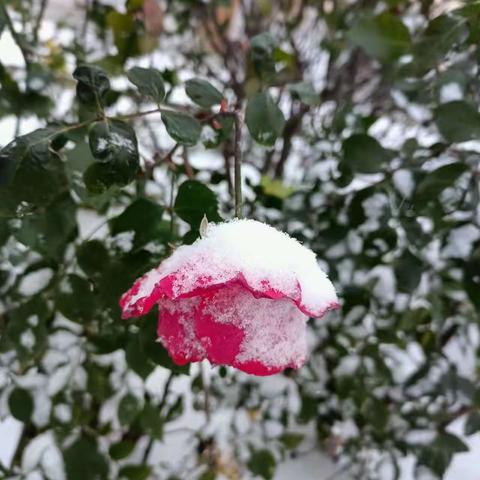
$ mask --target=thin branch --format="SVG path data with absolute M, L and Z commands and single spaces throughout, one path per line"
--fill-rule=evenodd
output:
M 235 133 L 234 156 L 234 174 L 235 196 L 235 216 L 238 218 L 242 218 L 242 180 L 241 167 L 242 163 L 241 140 L 241 134 L 242 127 L 241 122 L 240 115 L 238 111 L 234 112 Z
M 27 74 L 30 69 L 30 55 L 31 53 L 25 45 L 25 43 L 18 32 L 16 31 L 10 16 L 3 0 L 0 0 L 0 8 L 3 15 L 8 28 L 15 42 L 19 48 L 23 57 L 26 66 Z
M 165 384 L 164 390 L 160 402 L 158 406 L 158 410 L 159 414 L 160 414 L 164 407 L 166 403 L 167 396 L 169 392 L 171 384 L 175 376 L 173 372 L 170 372 L 169 376 Z M 155 442 L 155 438 L 150 438 L 146 448 L 143 455 L 142 462 L 144 464 L 146 464 L 152 449 Z
M 39 32 L 43 19 L 48 2 L 48 0 L 41 0 L 41 3 L 40 8 L 34 28 L 33 33 L 33 38 L 36 45 L 38 42 L 38 36 Z

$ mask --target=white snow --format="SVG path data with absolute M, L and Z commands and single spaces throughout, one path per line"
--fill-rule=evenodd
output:
M 165 261 L 156 269 L 149 272 L 144 278 L 138 293 L 130 299 L 126 309 L 140 298 L 149 296 L 158 282 L 164 277 L 172 273 L 177 273 L 173 288 L 174 296 L 192 291 L 198 284 L 198 278 L 208 279 L 208 284 L 221 284 L 229 281 L 242 274 L 251 287 L 264 291 L 266 280 L 271 288 L 286 293 L 293 298 L 297 297 L 300 289 L 303 304 L 307 310 L 322 313 L 330 304 L 338 302 L 334 287 L 318 264 L 314 253 L 287 235 L 261 222 L 250 220 L 234 220 L 225 223 L 209 224 L 205 237 L 188 246 L 181 246 Z
M 460 100 L 464 97 L 463 92 L 459 84 L 455 82 L 451 82 L 442 86 L 440 90 L 440 99 L 441 103 L 444 103 L 456 100 Z
M 210 314 L 217 322 L 231 324 L 239 327 L 245 333 L 245 337 L 241 344 L 239 353 L 236 358 L 237 362 L 260 361 L 265 365 L 273 367 L 290 364 L 299 367 L 304 363 L 306 356 L 306 331 L 305 327 L 307 319 L 306 315 L 302 314 L 290 300 L 286 299 L 277 300 L 263 299 L 256 299 L 251 293 L 240 287 L 236 286 L 229 289 L 219 290 L 205 309 L 205 313 Z

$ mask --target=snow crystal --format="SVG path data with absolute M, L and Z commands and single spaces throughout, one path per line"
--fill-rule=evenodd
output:
M 210 314 L 217 322 L 234 325 L 242 329 L 245 336 L 240 346 L 240 350 L 236 357 L 236 361 L 240 363 L 246 363 L 250 361 L 259 361 L 266 366 L 275 367 L 279 365 L 294 365 L 298 367 L 302 366 L 306 357 L 306 332 L 305 325 L 308 318 L 288 299 L 273 300 L 263 298 L 257 299 L 248 291 L 239 286 L 232 287 L 219 290 L 205 308 L 204 313 Z
M 146 274 L 143 278 L 138 292 L 129 299 L 126 310 L 138 300 L 150 295 L 159 281 L 169 274 L 176 273 L 173 288 L 173 297 L 193 291 L 198 285 L 198 278 L 208 279 L 210 285 L 226 283 L 242 275 L 250 286 L 256 290 L 265 290 L 265 280 L 272 289 L 285 293 L 292 298 L 296 298 L 300 289 L 302 305 L 307 310 L 321 315 L 328 307 L 337 302 L 337 297 L 333 286 L 326 275 L 319 267 L 314 253 L 286 234 L 258 221 L 250 220 L 234 220 L 225 223 L 209 224 L 205 237 L 196 241 L 193 245 L 179 247 L 174 253 L 157 268 Z

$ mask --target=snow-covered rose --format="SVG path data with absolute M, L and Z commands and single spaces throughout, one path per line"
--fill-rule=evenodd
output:
M 229 222 L 209 225 L 205 236 L 191 245 L 179 247 L 168 259 L 136 281 L 120 300 L 123 318 L 135 317 L 147 313 L 155 304 L 159 304 L 158 336 L 176 364 L 180 365 L 207 359 L 214 364 L 230 365 L 251 374 L 270 375 L 289 367 L 298 368 L 304 364 L 307 355 L 306 338 L 306 322 L 309 317 L 321 318 L 328 310 L 339 307 L 334 287 L 317 263 L 314 253 L 287 235 L 263 223 L 252 220 L 234 220 Z

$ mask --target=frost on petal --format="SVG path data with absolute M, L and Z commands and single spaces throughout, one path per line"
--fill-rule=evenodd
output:
M 213 364 L 231 365 L 248 373 L 259 375 L 271 375 L 287 368 L 299 368 L 306 360 L 306 317 L 291 300 L 285 298 L 278 300 L 263 298 L 257 298 L 247 289 L 237 283 L 221 289 L 212 289 L 202 296 L 194 299 L 166 300 L 160 302 L 160 312 L 158 332 L 160 339 L 176 363 L 182 364 L 207 358 Z
M 192 297 L 207 289 L 217 286 L 241 282 L 250 289 L 255 296 L 279 299 L 285 297 L 292 299 L 303 312 L 312 317 L 321 317 L 327 310 L 338 307 L 338 301 L 333 285 L 318 265 L 314 253 L 287 235 L 263 223 L 252 220 L 236 220 L 219 224 L 209 224 L 205 237 L 197 240 L 194 244 L 180 247 L 156 269 L 148 273 L 134 284 L 131 290 L 122 297 L 121 304 L 124 318 L 144 314 L 164 296 L 172 299 Z
M 159 318 L 157 332 L 158 337 L 168 351 L 173 361 L 179 365 L 185 365 L 186 363 L 199 361 L 205 359 L 205 351 L 197 339 L 194 329 L 194 316 L 200 302 L 200 298 L 194 298 L 175 301 L 167 299 L 162 300 L 159 305 Z

